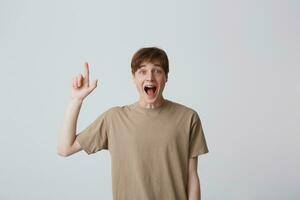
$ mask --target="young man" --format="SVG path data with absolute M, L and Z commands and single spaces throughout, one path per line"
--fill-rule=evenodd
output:
M 163 50 L 155 47 L 141 48 L 134 54 L 131 64 L 132 76 L 139 93 L 139 100 L 131 105 L 113 107 L 100 115 L 93 123 L 76 135 L 76 125 L 79 112 L 83 101 L 97 86 L 97 80 L 89 81 L 89 65 L 85 63 L 85 74 L 73 78 L 71 101 L 67 109 L 62 129 L 59 137 L 58 154 L 62 156 L 69 156 L 83 149 L 88 154 L 93 154 L 105 148 L 110 151 L 112 166 L 112 187 L 114 200 L 199 200 L 201 196 L 200 189 L 200 183 L 197 171 L 197 156 L 208 152 L 207 146 L 200 119 L 196 111 L 183 105 L 164 99 L 163 94 L 164 88 L 168 78 L 169 67 L 167 54 Z

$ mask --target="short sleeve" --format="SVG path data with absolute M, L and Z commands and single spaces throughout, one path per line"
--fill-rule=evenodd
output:
M 189 158 L 196 157 L 202 154 L 208 153 L 209 152 L 206 141 L 202 126 L 201 121 L 197 113 L 195 113 L 192 118 L 191 128 L 190 131 L 189 150 Z
M 103 114 L 96 118 L 97 119 L 93 122 L 82 131 L 78 134 L 76 139 L 82 148 L 88 155 L 91 154 L 95 153 L 103 149 L 108 149 L 108 131 L 105 112 Z

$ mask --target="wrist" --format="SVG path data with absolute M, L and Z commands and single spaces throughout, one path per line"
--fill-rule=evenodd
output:
M 74 103 L 81 104 L 83 102 L 83 98 L 71 98 L 71 102 Z

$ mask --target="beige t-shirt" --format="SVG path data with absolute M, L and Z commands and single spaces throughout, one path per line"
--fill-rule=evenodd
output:
M 108 110 L 101 115 L 91 124 L 78 135 L 77 139 L 84 151 L 88 154 L 92 154 L 103 149 L 108 149 L 111 156 L 113 200 L 187 200 L 188 164 L 188 159 L 208 152 L 208 150 L 200 119 L 196 111 L 180 104 L 167 100 L 161 107 L 153 109 L 149 109 L 139 106 L 138 102 L 133 104 L 120 107 L 114 107 Z

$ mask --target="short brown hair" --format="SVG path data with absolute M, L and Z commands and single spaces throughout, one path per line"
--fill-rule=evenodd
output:
M 158 61 L 163 69 L 167 77 L 169 70 L 169 64 L 168 57 L 165 51 L 159 48 L 155 47 L 146 47 L 140 49 L 133 55 L 131 63 L 131 70 L 133 75 L 139 68 L 143 61 L 144 62 L 151 62 Z

